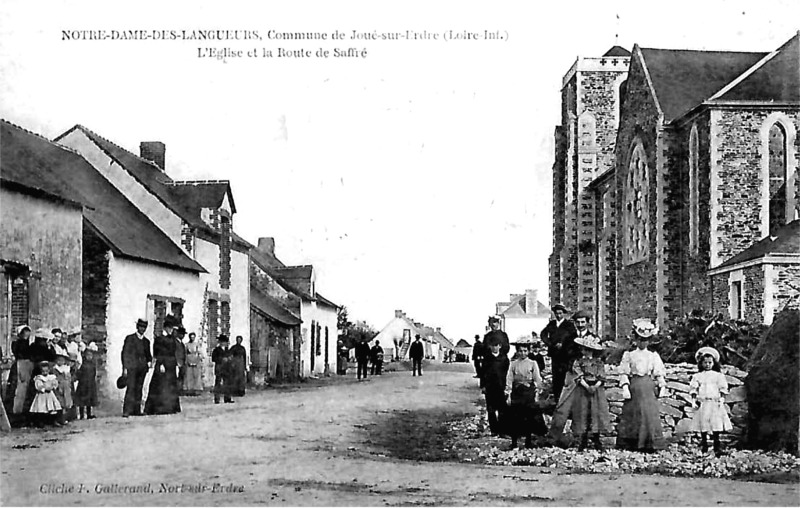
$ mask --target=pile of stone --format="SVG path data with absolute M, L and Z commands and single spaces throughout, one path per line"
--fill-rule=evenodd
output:
M 691 376 L 698 371 L 697 364 L 681 363 L 679 364 L 666 364 L 667 396 L 660 399 L 662 427 L 666 438 L 673 440 L 690 440 L 692 437 L 689 430 L 694 411 L 689 385 Z M 730 443 L 738 443 L 743 438 L 748 412 L 744 384 L 747 373 L 732 366 L 723 366 L 722 371 L 726 376 L 730 392 L 726 398 L 726 403 L 733 427 L 731 432 L 723 435 L 723 439 Z M 606 369 L 608 377 L 606 392 L 610 409 L 612 426 L 614 430 L 611 434 L 616 436 L 616 425 L 623 406 L 622 390 L 619 386 L 619 366 L 607 365 Z

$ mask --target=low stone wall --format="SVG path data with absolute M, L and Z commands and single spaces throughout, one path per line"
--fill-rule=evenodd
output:
M 684 440 L 692 435 L 688 432 L 693 414 L 692 399 L 689 393 L 689 383 L 692 375 L 698 371 L 696 364 L 665 364 L 667 372 L 666 378 L 668 395 L 660 399 L 660 414 L 665 437 L 674 440 Z M 723 435 L 723 440 L 732 443 L 738 443 L 743 438 L 747 423 L 748 409 L 746 399 L 744 383 L 747 373 L 730 366 L 723 366 L 722 371 L 726 376 L 730 391 L 725 400 L 734 429 L 730 432 Z M 613 435 L 616 435 L 616 425 L 623 406 L 622 390 L 619 386 L 619 366 L 607 364 L 606 369 L 608 377 L 606 392 L 610 407 Z

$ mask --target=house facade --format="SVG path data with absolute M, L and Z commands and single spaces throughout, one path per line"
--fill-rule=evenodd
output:
M 165 163 L 165 144 L 158 142 L 142 142 L 138 156 L 82 126 L 77 125 L 57 138 L 57 142 L 78 152 L 142 213 L 152 220 L 173 243 L 202 268 L 192 293 L 199 302 L 197 310 L 181 309 L 182 302 L 167 294 L 161 294 L 151 287 L 146 288 L 149 304 L 141 312 L 152 320 L 152 334 L 160 334 L 165 314 L 182 310 L 183 323 L 189 332 L 195 332 L 202 347 L 205 384 L 213 384 L 213 365 L 209 358 L 220 334 L 228 335 L 232 342 L 241 334 L 245 348 L 250 349 L 250 306 L 249 251 L 252 246 L 235 234 L 232 224 L 236 208 L 228 181 L 175 181 L 167 175 Z M 146 285 L 150 282 L 140 278 L 141 283 Z
M 408 355 L 411 343 L 415 340 L 416 335 L 419 335 L 423 344 L 425 357 L 430 359 L 443 360 L 444 354 L 455 347 L 449 339 L 441 332 L 441 328 L 434 328 L 427 326 L 412 319 L 402 310 L 396 310 L 394 318 L 388 322 L 369 344 L 374 345 L 375 341 L 379 341 L 386 359 L 399 360 L 409 360 Z
M 259 239 L 258 246 L 251 251 L 250 273 L 253 289 L 271 298 L 286 311 L 300 320 L 299 329 L 292 332 L 291 346 L 295 372 L 302 377 L 325 375 L 336 372 L 337 332 L 337 312 L 339 307 L 318 292 L 316 286 L 316 275 L 312 265 L 287 266 L 275 256 L 275 243 L 273 238 L 265 237 Z
M 581 292 L 563 285 L 556 293 L 552 279 L 558 274 L 551 263 L 551 295 L 565 302 L 591 304 L 602 335 L 626 333 L 635 317 L 652 317 L 663 327 L 695 309 L 712 310 L 733 317 L 770 324 L 775 312 L 799 287 L 797 254 L 789 247 L 798 243 L 793 223 L 798 217 L 798 166 L 800 147 L 796 133 L 800 127 L 800 44 L 797 36 L 770 53 L 649 49 L 634 46 L 626 80 L 621 87 L 619 122 L 610 170 L 598 174 L 588 183 L 586 196 L 591 202 L 593 233 L 583 245 L 594 261 L 596 299 L 581 300 Z M 573 207 L 572 213 L 581 213 L 582 207 Z
M 538 335 L 546 326 L 550 319 L 550 310 L 538 300 L 538 291 L 529 289 L 523 294 L 511 294 L 508 302 L 497 302 L 496 307 L 496 315 L 500 320 L 501 328 L 512 340 L 524 337 L 530 338 L 532 331 Z

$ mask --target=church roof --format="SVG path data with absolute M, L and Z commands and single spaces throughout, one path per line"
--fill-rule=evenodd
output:
M 0 124 L 0 170 L 3 179 L 39 189 L 85 205 L 83 213 L 85 219 L 94 229 L 113 252 L 126 257 L 196 272 L 205 272 L 202 266 L 192 259 L 78 153 L 57 144 L 3 120 Z
M 750 101 L 791 102 L 800 102 L 800 32 L 779 49 L 763 58 L 735 80 L 720 94 L 713 99 L 727 101 L 745 100 Z
M 662 49 L 640 48 L 641 53 L 655 90 L 656 97 L 667 123 L 683 115 L 721 90 L 729 83 L 755 64 L 767 54 L 765 53 Z
M 772 235 L 764 238 L 722 264 L 717 269 L 729 267 L 734 265 L 768 256 L 779 256 L 796 255 L 800 254 L 800 218 L 780 228 Z
M 617 45 L 615 45 L 608 50 L 602 57 L 629 57 L 631 53 L 627 50 Z

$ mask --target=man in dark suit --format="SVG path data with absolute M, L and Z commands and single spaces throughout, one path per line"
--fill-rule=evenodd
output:
M 472 359 L 475 369 L 476 373 L 475 377 L 481 379 L 482 377 L 482 363 L 485 353 L 484 349 L 484 345 L 480 339 L 480 335 L 475 335 L 473 348 L 472 353 Z
M 123 409 L 123 416 L 141 415 L 142 391 L 144 380 L 152 361 L 150 342 L 144 335 L 148 325 L 147 321 L 143 319 L 138 319 L 136 325 L 136 332 L 125 337 L 121 358 L 122 362 L 122 376 L 126 378 L 126 390 Z
M 552 309 L 555 319 L 550 321 L 540 334 L 542 340 L 548 349 L 548 354 L 552 361 L 553 393 L 555 401 L 558 401 L 564 386 L 565 377 L 572 361 L 580 355 L 579 347 L 573 342 L 578 334 L 573 323 L 566 319 L 567 308 L 561 304 L 556 304 Z
M 220 404 L 220 395 L 223 395 L 225 403 L 233 403 L 232 394 L 233 389 L 232 376 L 233 365 L 232 364 L 232 352 L 229 347 L 229 340 L 227 336 L 223 334 L 218 337 L 218 344 L 212 352 L 212 361 L 215 365 L 214 372 L 215 376 L 214 397 L 215 404 Z
M 416 376 L 418 372 L 421 377 L 422 373 L 422 361 L 424 357 L 424 347 L 420 339 L 421 339 L 420 335 L 416 333 L 415 337 L 415 341 L 411 345 L 409 351 L 409 355 L 412 361 L 412 375 Z
M 510 362 L 508 356 L 501 353 L 501 344 L 499 340 L 493 340 L 486 346 L 488 350 L 484 356 L 481 383 L 486 402 L 488 420 L 491 434 L 496 435 L 500 434 L 499 418 L 500 414 L 506 407 L 505 384 Z
M 486 335 L 485 333 L 483 344 L 487 348 L 494 342 L 498 342 L 500 345 L 500 355 L 507 356 L 510 350 L 510 344 L 508 336 L 504 331 L 500 330 L 500 320 L 495 316 L 490 316 L 488 320 L 490 330 Z
M 186 348 L 184 342 L 184 338 L 186 334 L 186 329 L 182 326 L 177 327 L 177 337 L 175 340 L 175 352 L 178 371 L 177 379 L 178 381 L 178 390 L 182 393 L 183 382 L 185 374 L 186 360 Z
M 367 379 L 367 371 L 371 351 L 367 340 L 364 336 L 356 345 L 355 349 L 355 353 L 357 364 L 357 376 L 358 380 L 362 380 L 362 374 L 364 379 Z

